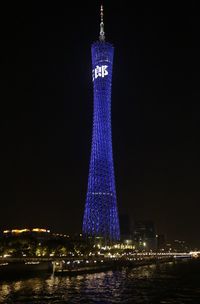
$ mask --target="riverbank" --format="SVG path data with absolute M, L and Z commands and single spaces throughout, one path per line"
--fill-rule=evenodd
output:
M 52 263 L 51 261 L 30 261 L 23 260 L 19 261 L 14 261 L 0 262 L 0 278 L 11 275 L 11 276 L 15 275 L 15 276 L 19 275 L 24 274 L 43 273 L 45 272 L 48 273 L 52 273 L 53 268 Z
M 57 262 L 59 261 L 53 263 L 53 271 L 54 275 L 66 275 L 71 276 L 81 274 L 93 273 L 102 272 L 110 270 L 119 270 L 126 267 L 127 268 L 133 268 L 143 266 L 160 263 L 169 262 L 173 261 L 175 259 L 171 257 L 169 258 L 157 258 L 153 257 L 155 258 L 122 259 L 118 259 L 114 260 L 109 259 L 103 260 L 104 259 L 98 260 L 76 260 L 71 262 L 61 261 Z
M 110 270 L 115 270 L 125 268 L 123 267 L 132 268 L 148 265 L 167 262 L 177 260 L 174 256 L 152 256 L 139 256 L 114 259 L 110 258 L 105 258 L 97 259 L 93 258 L 89 259 L 60 259 L 62 258 L 54 259 L 14 259 L 1 260 L 0 265 L 0 278 L 17 276 L 26 275 L 34 276 L 36 274 L 45 274 L 63 275 L 74 276 L 74 275 L 91 273 L 102 272 Z

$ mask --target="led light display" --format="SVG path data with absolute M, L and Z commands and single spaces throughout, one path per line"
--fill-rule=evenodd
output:
M 102 237 L 107 240 L 114 241 L 119 240 L 120 234 L 116 195 L 113 160 L 111 122 L 111 97 L 112 71 L 114 48 L 110 43 L 104 41 L 104 36 L 103 39 L 97 42 L 93 43 L 91 48 L 92 54 L 92 74 L 94 98 L 93 121 L 92 145 L 89 172 L 88 185 L 83 222 L 83 235 L 87 237 Z

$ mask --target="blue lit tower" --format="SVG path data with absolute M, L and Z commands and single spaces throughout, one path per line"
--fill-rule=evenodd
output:
M 95 237 L 100 236 L 110 241 L 118 240 L 120 237 L 119 223 L 117 205 L 114 172 L 112 146 L 111 119 L 111 95 L 112 73 L 112 69 L 114 49 L 112 45 L 105 41 L 104 25 L 103 20 L 103 8 L 101 5 L 101 17 L 99 41 L 93 43 L 91 47 L 92 59 L 92 72 L 94 99 L 93 124 L 92 146 L 89 172 L 87 196 L 86 201 L 83 222 L 83 235 L 87 237 Z

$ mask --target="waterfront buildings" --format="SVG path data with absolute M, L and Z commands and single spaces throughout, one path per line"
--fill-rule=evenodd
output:
M 157 248 L 156 231 L 153 221 L 148 220 L 150 221 L 135 221 L 134 224 L 134 239 L 136 244 L 139 249 L 150 250 L 148 249 L 153 249 L 153 250 Z

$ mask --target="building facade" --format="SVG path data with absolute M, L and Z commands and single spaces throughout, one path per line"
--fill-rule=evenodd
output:
M 148 220 L 146 221 L 135 221 L 134 226 L 134 240 L 137 245 L 138 249 L 149 250 L 153 250 L 157 249 L 157 244 L 156 231 L 155 226 L 153 221 Z

